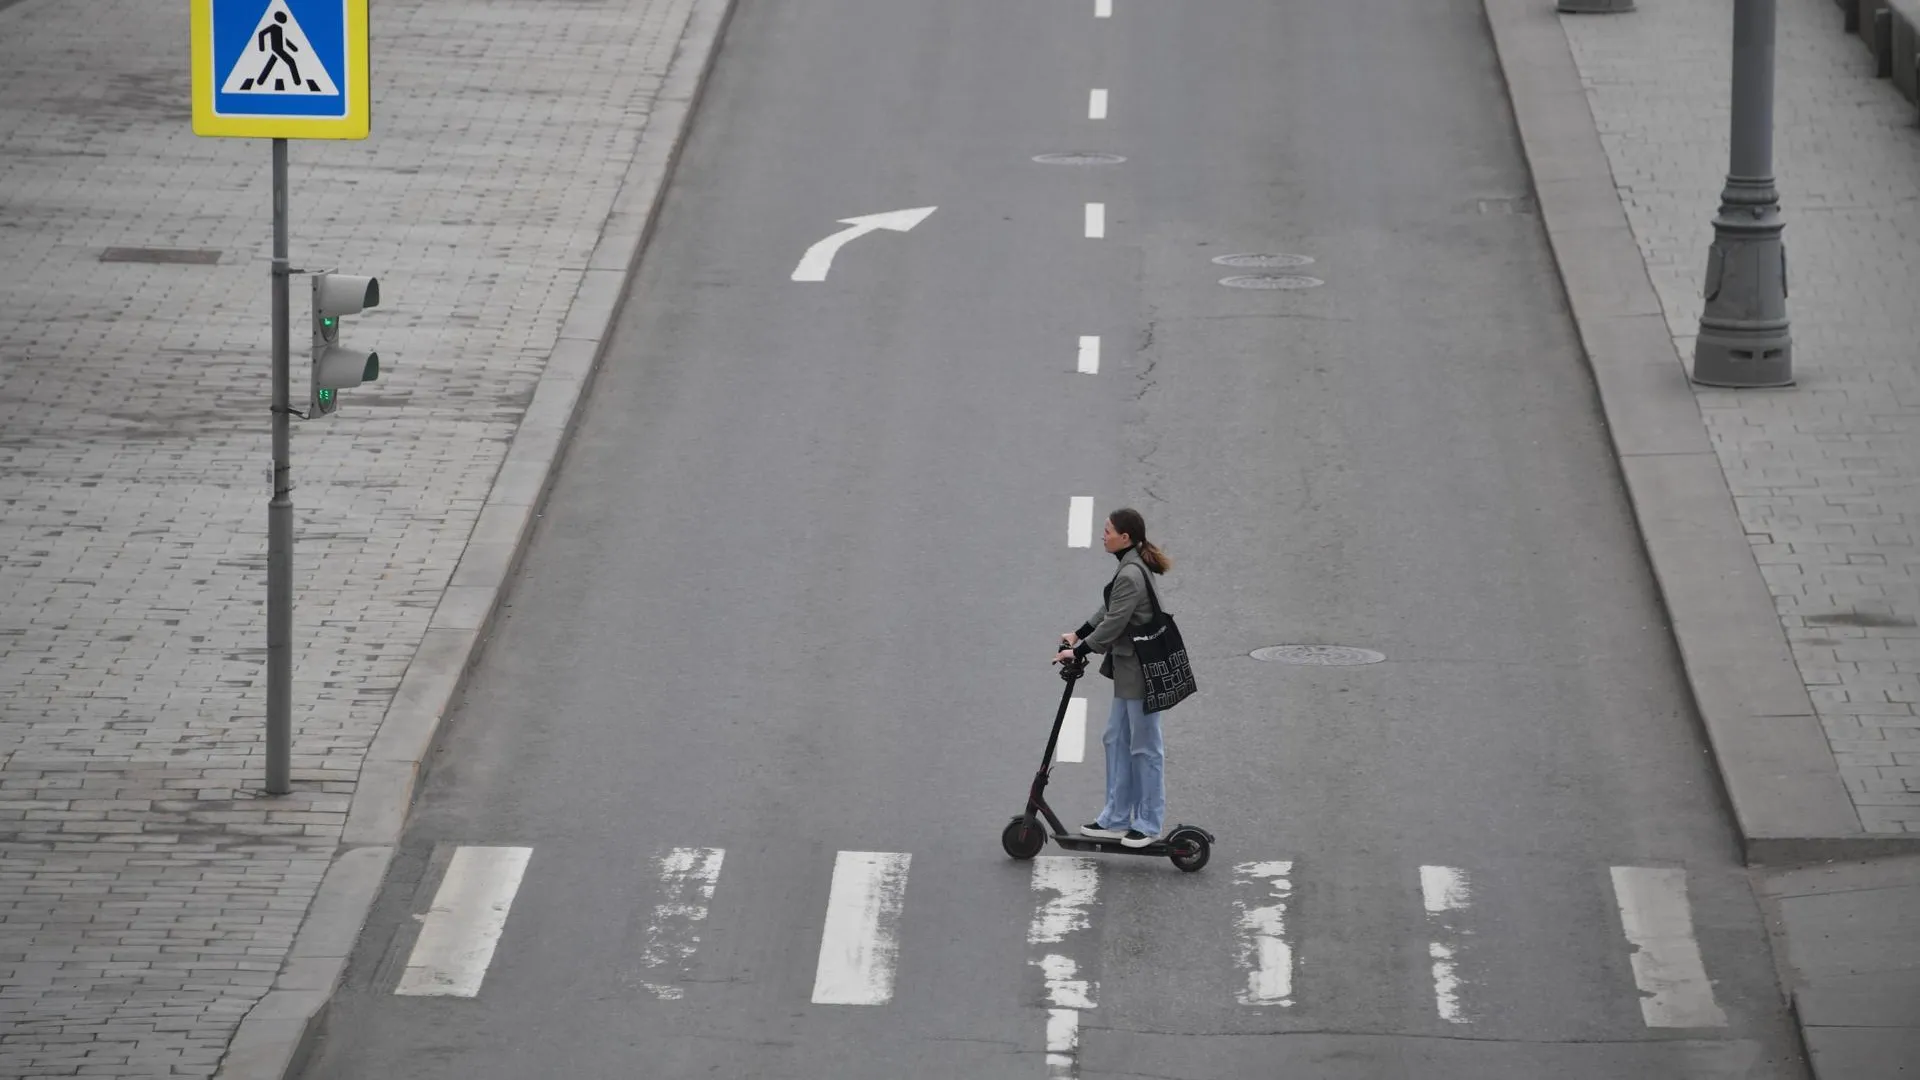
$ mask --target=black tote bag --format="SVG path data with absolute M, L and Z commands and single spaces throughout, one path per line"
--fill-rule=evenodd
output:
M 1146 683 L 1145 712 L 1158 712 L 1170 709 L 1197 691 L 1197 685 L 1190 665 L 1187 648 L 1172 615 L 1163 610 L 1152 587 L 1152 570 L 1142 568 L 1153 610 L 1152 618 L 1146 624 L 1128 629 Z

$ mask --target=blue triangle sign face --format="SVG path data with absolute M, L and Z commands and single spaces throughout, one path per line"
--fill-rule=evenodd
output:
M 230 95 L 280 95 L 338 97 L 340 92 L 325 64 L 285 0 L 270 0 L 252 34 L 222 83 L 220 93 Z

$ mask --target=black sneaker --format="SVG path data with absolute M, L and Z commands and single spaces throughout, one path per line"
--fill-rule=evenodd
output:
M 1082 826 L 1079 831 L 1082 835 L 1092 838 L 1115 840 L 1122 839 L 1127 835 L 1125 831 L 1114 829 L 1103 828 L 1096 822 Z
M 1122 845 L 1128 848 L 1143 848 L 1156 842 L 1157 837 L 1151 837 L 1136 829 L 1129 829 L 1121 838 Z

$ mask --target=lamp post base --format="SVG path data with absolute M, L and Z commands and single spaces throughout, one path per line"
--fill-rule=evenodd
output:
M 1696 342 L 1692 381 L 1702 385 L 1732 388 L 1763 388 L 1793 386 L 1791 333 L 1786 308 L 1788 285 L 1783 229 L 1771 180 L 1730 179 L 1715 226 L 1704 288 L 1705 303 Z
M 1708 333 L 1704 327 L 1697 341 L 1691 381 L 1699 385 L 1722 388 L 1780 388 L 1794 386 L 1791 337 L 1785 333 L 1720 330 Z

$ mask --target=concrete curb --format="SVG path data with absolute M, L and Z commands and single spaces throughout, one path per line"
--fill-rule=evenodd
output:
M 391 862 L 437 734 L 487 639 L 503 593 L 527 543 L 617 318 L 626 286 L 653 231 L 668 183 L 735 8 L 737 0 L 694 0 L 691 16 L 545 370 L 449 583 L 363 762 L 340 846 L 271 989 L 242 1021 L 216 1074 L 216 1080 L 279 1080 L 301 1069 Z
M 1920 836 L 1867 833 L 1843 781 L 1753 553 L 1620 200 L 1569 45 L 1550 0 L 1483 0 L 1548 236 L 1634 511 L 1749 865 L 1770 865 L 1920 850 Z

